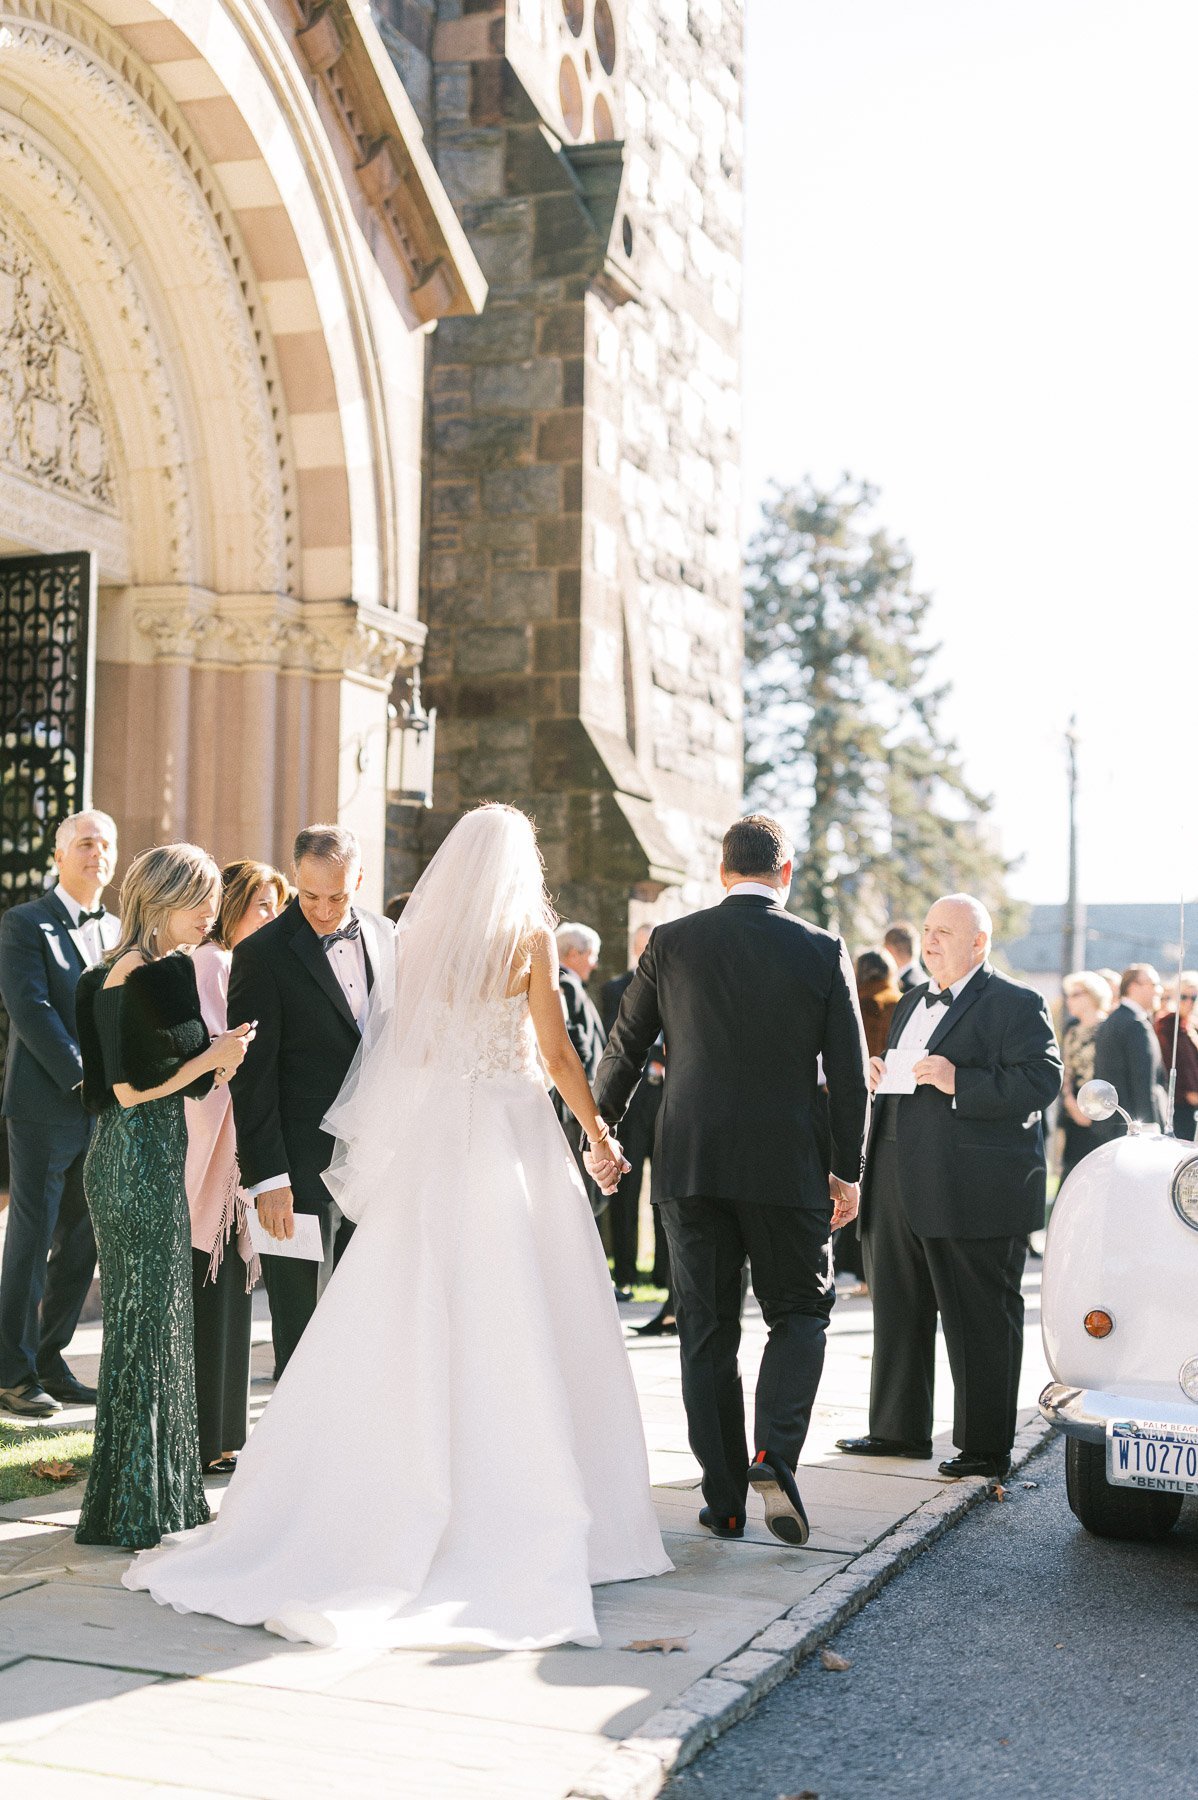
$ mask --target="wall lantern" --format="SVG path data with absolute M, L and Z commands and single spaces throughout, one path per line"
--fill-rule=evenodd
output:
M 399 708 L 389 705 L 389 737 L 387 771 L 387 796 L 390 803 L 432 808 L 436 710 L 426 711 L 421 701 L 419 667 L 414 667 L 408 682 L 411 698 L 400 702 Z

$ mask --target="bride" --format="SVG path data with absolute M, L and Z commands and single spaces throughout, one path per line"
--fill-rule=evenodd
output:
M 123 1578 L 159 1602 L 321 1645 L 512 1648 L 599 1643 L 591 1586 L 670 1571 L 651 1503 L 641 1422 L 604 1256 L 573 1159 L 546 1091 L 545 1069 L 592 1140 L 606 1133 L 565 1029 L 541 860 L 530 821 L 511 807 L 483 806 L 458 822 L 415 889 L 399 925 L 397 975 L 390 994 L 377 983 L 360 1052 L 325 1125 L 339 1140 L 326 1183 L 358 1228 L 246 1450 L 215 1520 L 139 1556 Z M 347 1386 L 343 1373 L 348 1352 L 359 1376 Z

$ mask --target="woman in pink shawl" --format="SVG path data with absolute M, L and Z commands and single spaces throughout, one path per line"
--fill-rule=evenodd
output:
M 226 1083 L 199 1100 L 186 1100 L 188 1147 L 185 1180 L 191 1219 L 196 1379 L 200 1458 L 206 1472 L 229 1473 L 236 1465 L 236 1452 L 246 1443 L 251 1335 L 251 1290 L 259 1271 L 249 1243 L 244 1197 L 239 1188 L 230 1090 Z M 276 916 L 288 897 L 284 878 L 274 867 L 245 859 L 222 870 L 222 900 L 213 939 L 196 949 L 193 960 L 204 1021 L 213 1036 L 225 1031 L 228 982 L 234 945 Z M 225 1251 L 235 1236 L 237 1254 L 226 1258 Z

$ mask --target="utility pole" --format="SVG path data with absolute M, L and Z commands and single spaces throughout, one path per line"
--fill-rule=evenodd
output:
M 1079 787 L 1078 754 L 1079 741 L 1076 716 L 1070 718 L 1065 737 L 1068 779 L 1069 837 L 1068 894 L 1065 911 L 1063 935 L 1063 974 L 1083 968 L 1085 964 L 1086 936 L 1085 908 L 1080 895 L 1078 840 L 1078 793 Z

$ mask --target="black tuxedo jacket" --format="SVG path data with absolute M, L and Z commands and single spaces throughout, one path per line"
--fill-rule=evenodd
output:
M 63 1134 L 84 1138 L 89 1126 L 79 1090 L 83 1072 L 76 1026 L 76 987 L 87 965 L 67 907 L 53 889 L 37 899 L 11 908 L 0 919 L 0 995 L 10 1020 L 3 1100 L 3 1116 L 26 1122 L 36 1121 Z M 100 923 L 100 939 L 109 950 L 119 941 L 120 921 L 110 913 Z
M 1043 1225 L 1046 1171 L 1041 1113 L 1061 1091 L 1062 1063 L 1045 1002 L 1033 989 L 983 967 L 947 1008 L 928 1041 L 927 1054 L 943 1054 L 956 1068 L 956 1099 L 929 1085 L 884 1103 L 897 1108 L 898 1178 L 904 1213 L 917 1236 L 979 1239 L 1024 1234 Z M 924 1003 L 928 982 L 902 996 L 892 1019 L 887 1046 L 895 1046 L 909 1017 Z M 869 1229 L 873 1156 L 867 1166 L 862 1212 L 864 1229 Z
M 229 1027 L 257 1019 L 257 1035 L 231 1085 L 238 1158 L 243 1183 L 249 1187 L 286 1172 L 298 1211 L 317 1212 L 330 1198 L 321 1178 L 331 1159 L 334 1139 L 321 1129 L 321 1120 L 339 1093 L 360 1041 L 359 1030 L 318 938 L 294 900 L 280 916 L 235 947 L 228 996 Z M 389 921 L 359 910 L 369 986 L 379 965 L 378 934 L 394 931 Z
M 1167 1077 L 1156 1033 L 1150 1020 L 1120 1002 L 1100 1026 L 1095 1039 L 1094 1077 L 1111 1082 L 1117 1089 L 1120 1103 L 1134 1120 L 1164 1126 L 1167 1107 Z M 1111 1121 L 1097 1122 L 1090 1128 L 1095 1142 L 1104 1142 L 1124 1134 L 1127 1128 L 1117 1113 Z
M 597 1106 L 614 1127 L 623 1115 L 659 1031 L 664 1034 L 668 1072 L 657 1122 L 653 1164 L 653 1200 L 702 1197 L 828 1210 L 828 1171 L 853 1182 L 860 1178 L 867 1103 L 866 1053 L 851 964 L 842 941 L 801 921 L 762 895 L 731 895 L 719 905 L 656 927 L 624 996 L 596 1081 Z M 821 1053 L 828 1090 L 827 1106 L 819 1093 L 817 1073 Z

